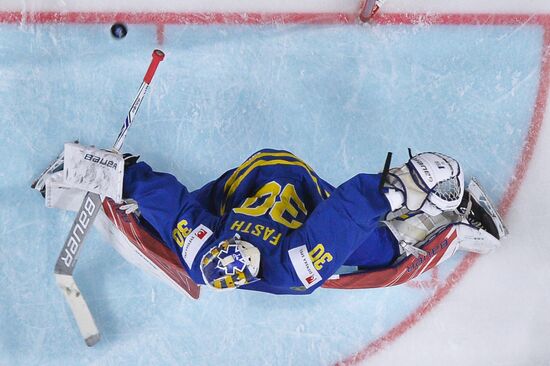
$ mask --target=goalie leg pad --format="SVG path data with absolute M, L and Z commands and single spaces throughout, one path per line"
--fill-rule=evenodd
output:
M 416 257 L 423 255 L 427 255 L 426 251 L 419 247 L 425 243 L 425 239 L 432 233 L 452 223 L 460 222 L 461 218 L 458 214 L 448 211 L 435 216 L 431 216 L 425 213 L 419 211 L 415 212 L 410 212 L 405 208 L 388 214 L 388 220 L 382 221 L 390 230 L 398 242 L 400 247 L 400 254 L 412 255 Z
M 486 231 L 464 223 L 462 224 L 457 224 L 458 247 L 460 250 L 482 254 L 486 254 L 491 252 L 501 246 L 500 241 Z

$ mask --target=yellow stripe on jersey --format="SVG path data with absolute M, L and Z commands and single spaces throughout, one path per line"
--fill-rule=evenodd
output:
M 264 152 L 255 154 L 242 164 L 235 170 L 231 176 L 227 181 L 224 186 L 224 193 L 227 193 L 228 189 L 234 182 L 238 177 L 241 172 L 248 167 L 257 160 L 264 157 L 286 157 L 302 162 L 311 173 L 314 171 L 306 164 L 302 160 L 298 158 L 293 154 L 288 152 Z
M 308 173 L 312 179 L 315 184 L 320 196 L 323 197 L 323 194 L 318 182 L 318 180 L 309 166 L 300 160 L 295 161 L 281 160 L 278 159 L 274 160 L 256 160 L 252 165 L 248 164 L 249 166 L 244 173 L 239 176 L 236 180 L 234 180 L 226 194 L 221 210 L 222 216 L 225 212 L 225 206 L 227 202 L 237 189 L 240 184 L 246 177 L 251 172 L 258 167 L 276 165 L 289 165 L 298 166 L 304 168 Z
M 248 175 L 255 168 L 259 166 L 274 165 L 280 164 L 283 165 L 297 165 L 303 167 L 308 173 L 314 182 L 322 198 L 323 196 L 319 183 L 312 168 L 294 154 L 287 152 L 265 152 L 259 153 L 253 155 L 249 158 L 237 168 L 225 183 L 223 190 L 225 197 L 224 202 L 219 212 L 223 215 L 225 212 L 225 206 L 230 197 L 235 191 L 242 181 L 244 176 Z M 264 157 L 274 157 L 289 158 L 295 161 L 279 160 L 272 160 L 279 162 L 276 164 L 268 164 L 270 161 L 262 160 L 265 164 L 256 165 L 255 162 Z M 239 175 L 245 170 L 244 175 Z M 234 184 L 237 180 L 237 185 Z M 251 166 L 252 164 L 252 168 L 248 168 Z

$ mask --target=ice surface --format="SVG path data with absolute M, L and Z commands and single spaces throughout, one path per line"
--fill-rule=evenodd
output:
M 544 47 L 544 27 L 535 24 L 485 25 L 268 26 L 166 26 L 163 50 L 167 53 L 126 141 L 125 151 L 139 153 L 157 169 L 172 172 L 193 190 L 234 166 L 256 150 L 264 147 L 285 148 L 303 158 L 323 177 L 337 185 L 358 172 L 381 170 L 387 150 L 395 152 L 395 164 L 406 160 L 406 148 L 440 151 L 457 157 L 465 165 L 467 176 L 478 176 L 496 202 L 503 198 L 521 156 L 535 109 Z M 74 217 L 70 214 L 45 209 L 39 195 L 28 187 L 37 173 L 59 152 L 64 142 L 76 140 L 108 148 L 113 143 L 155 47 L 159 47 L 153 25 L 131 25 L 124 41 L 111 39 L 108 25 L 18 25 L 0 24 L 0 151 L 3 168 L 0 173 L 0 365 L 107 364 L 209 365 L 236 362 L 247 365 L 330 365 L 360 352 L 416 311 L 451 275 L 464 258 L 459 255 L 412 286 L 360 291 L 321 290 L 306 298 L 239 292 L 217 294 L 206 290 L 196 303 L 126 264 L 95 232 L 87 239 L 75 276 L 102 333 L 102 341 L 92 349 L 87 349 L 53 280 L 53 265 Z M 411 352 L 426 364 L 491 364 L 544 364 L 550 357 L 543 340 L 549 336 L 548 318 L 539 315 L 550 303 L 545 286 L 550 275 L 545 262 L 550 252 L 544 244 L 547 197 L 539 194 L 550 187 L 545 170 L 548 134 L 544 129 L 525 183 L 508 215 L 512 237 L 501 251 L 479 260 L 460 285 L 416 326 L 371 359 L 381 364 L 411 361 Z M 482 334 L 485 347 L 473 348 L 475 334 Z

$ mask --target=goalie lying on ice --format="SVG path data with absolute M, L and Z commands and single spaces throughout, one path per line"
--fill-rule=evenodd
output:
M 475 180 L 465 189 L 463 172 L 459 163 L 451 157 L 437 153 L 422 153 L 411 157 L 407 163 L 379 174 L 358 174 L 336 188 L 322 179 L 304 162 L 290 152 L 264 149 L 254 154 L 242 164 L 196 191 L 190 192 L 172 175 L 153 171 L 150 166 L 134 157 L 127 157 L 123 181 L 123 197 L 127 202 L 122 207 L 128 215 L 140 215 L 141 229 L 149 231 L 177 256 L 182 266 L 195 283 L 218 289 L 238 288 L 279 294 L 308 294 L 320 286 L 342 288 L 382 287 L 402 283 L 442 262 L 458 250 L 486 253 L 499 246 L 501 240 L 507 233 L 500 217 Z M 342 282 L 347 275 L 355 276 L 352 282 Z M 351 271 L 341 275 L 343 267 Z

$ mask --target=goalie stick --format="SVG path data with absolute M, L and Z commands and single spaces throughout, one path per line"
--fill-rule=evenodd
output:
M 99 341 L 100 335 L 92 315 L 72 275 L 85 237 L 102 205 L 102 198 L 97 194 L 88 192 L 85 197 L 77 214 L 67 238 L 55 265 L 54 273 L 56 281 L 70 307 L 79 329 L 87 345 L 92 346 Z M 152 59 L 140 87 L 119 134 L 112 148 L 118 151 L 122 147 L 127 131 L 131 125 L 159 64 L 164 58 L 164 53 L 158 49 L 153 51 Z

